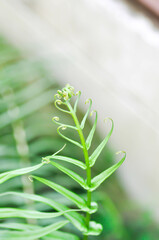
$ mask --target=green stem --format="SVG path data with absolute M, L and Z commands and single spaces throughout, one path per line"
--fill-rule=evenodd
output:
M 89 158 L 88 151 L 86 145 L 85 139 L 81 128 L 79 122 L 75 113 L 70 103 L 67 100 L 67 105 L 69 109 L 74 121 L 77 128 L 77 130 L 79 134 L 82 146 L 83 146 L 83 150 L 85 161 L 87 167 L 86 171 L 87 175 L 87 185 L 90 186 L 91 184 L 91 169 L 89 163 Z M 87 192 L 87 205 L 89 209 L 91 206 L 91 193 L 88 189 Z M 88 213 L 87 211 L 85 220 L 87 229 L 89 229 L 90 215 L 89 211 Z M 88 238 L 88 237 L 86 234 L 84 237 L 84 240 L 87 240 Z

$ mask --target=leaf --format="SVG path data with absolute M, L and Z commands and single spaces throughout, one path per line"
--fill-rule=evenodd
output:
M 1 239 L 6 240 L 34 240 L 38 238 L 40 238 L 47 235 L 48 234 L 62 227 L 68 223 L 68 221 L 61 221 L 50 225 L 46 227 L 40 228 L 34 230 L 20 231 L 9 231 L 3 230 L 5 231 L 0 231 L 0 235 Z
M 61 126 L 57 128 L 57 131 L 60 136 L 70 142 L 81 148 L 83 148 L 83 146 L 78 142 L 74 140 L 72 140 L 72 139 L 67 137 L 60 132 L 60 129 L 65 130 L 67 127 L 65 125 L 61 125 Z
M 109 139 L 113 131 L 114 125 L 113 120 L 109 118 L 108 118 L 105 120 L 110 119 L 112 123 L 111 131 L 110 129 L 110 131 L 106 137 L 105 138 L 95 150 L 92 154 L 89 159 L 90 164 L 90 168 L 91 167 L 95 164 L 96 160 L 105 146 Z
M 37 228 L 40 226 L 37 227 L 37 226 L 26 223 L 18 223 L 12 222 L 8 222 L 6 223 L 0 223 L 0 228 L 14 229 L 19 230 L 33 230 Z
M 57 163 L 51 161 L 50 163 L 57 168 L 69 176 L 73 179 L 85 189 L 89 189 L 89 188 L 86 183 L 85 181 L 81 176 L 74 172 L 69 169 L 68 169 L 65 167 Z
M 24 102 L 25 100 L 25 102 L 32 98 L 33 97 L 34 97 L 41 94 L 42 93 L 50 87 L 52 86 L 52 83 L 49 81 L 45 81 L 45 83 L 43 78 L 38 78 L 40 79 L 36 79 L 38 80 L 29 85 L 24 88 L 23 88 L 18 91 L 16 91 L 16 94 L 14 96 L 14 100 L 16 103 L 16 105 L 22 104 L 22 100 Z M 11 95 L 8 95 L 7 97 L 7 101 L 12 101 L 12 99 Z
M 19 111 L 20 113 L 17 117 L 13 119 L 14 118 L 8 118 L 8 113 L 6 112 L 2 114 L 1 114 L 0 118 L 1 126 L 0 124 L 0 129 L 20 119 L 27 117 L 29 115 L 30 115 L 39 109 L 43 107 L 52 101 L 52 96 L 53 92 L 52 90 L 48 90 L 36 97 L 30 100 L 19 107 Z M 14 109 L 13 110 L 14 112 Z
M 76 113 L 78 103 L 81 95 L 81 91 L 79 91 L 76 93 L 77 97 L 76 101 L 74 105 L 74 112 Z
M 0 208 L 0 218 L 9 218 L 13 217 L 24 218 L 43 219 L 44 218 L 54 218 L 62 215 L 67 212 L 74 211 L 76 211 L 72 209 L 64 211 L 54 213 L 50 212 L 42 212 L 31 210 L 26 209 L 10 208 Z
M 107 169 L 92 179 L 91 184 L 91 191 L 93 191 L 100 186 L 100 184 L 106 180 L 109 176 L 117 170 L 124 161 L 126 157 L 126 153 L 125 152 L 121 152 L 124 153 L 124 157 L 117 163 L 115 164 L 111 167 Z
M 57 99 L 54 103 L 56 108 L 61 111 L 65 113 L 71 114 L 70 113 L 70 111 L 68 111 L 58 106 L 59 105 L 63 105 L 61 104 L 66 105 L 65 103 L 58 99 L 58 101 Z M 56 96 L 56 95 L 55 94 L 55 96 Z
M 40 164 L 30 167 L 18 169 L 16 170 L 5 172 L 1 174 L 0 175 L 0 184 L 14 177 L 18 176 L 34 171 L 38 169 L 42 166 L 44 165 L 44 163 L 40 163 Z
M 86 145 L 87 149 L 89 149 L 91 145 L 91 144 L 94 134 L 97 124 L 97 112 L 98 111 L 93 111 L 92 113 L 91 111 L 91 117 L 93 113 L 94 112 L 95 112 L 96 114 L 96 115 L 95 119 L 94 124 L 86 140 Z
M 86 165 L 82 162 L 80 161 L 69 157 L 61 156 L 57 155 L 59 156 L 48 156 L 44 158 L 47 158 L 48 160 L 52 159 L 65 161 L 73 164 L 83 169 L 86 169 Z
M 68 128 L 72 129 L 77 130 L 77 127 L 70 125 L 69 125 L 59 122 L 59 117 L 56 116 L 52 118 L 52 121 L 56 124 L 62 126 L 64 125 L 67 129 Z
M 76 194 L 65 188 L 60 185 L 53 182 L 40 177 L 39 177 L 32 175 L 33 178 L 41 182 L 50 187 L 64 196 L 76 204 L 80 209 L 84 211 L 88 211 L 89 210 L 86 204 L 86 202 L 83 198 Z
M 92 105 L 92 100 L 91 99 L 87 99 L 85 103 L 86 105 L 86 103 L 90 103 L 89 107 L 85 115 L 84 116 L 82 121 L 80 125 L 81 129 L 83 129 L 85 125 L 86 120 L 87 118 Z
M 79 237 L 76 236 L 72 234 L 64 232 L 58 231 L 56 231 L 52 233 L 43 238 L 45 240 L 80 240 Z
M 103 229 L 102 225 L 93 221 L 91 221 L 89 225 L 89 230 L 84 234 L 87 235 L 96 235 L 96 236 L 100 234 L 101 233 Z
M 64 232 L 59 231 L 55 231 L 48 234 L 48 235 L 42 238 L 42 239 L 47 240 L 78 240 L 80 239 L 76 236 L 72 234 Z M 12 223 L 6 222 L 8 223 L 4 223 L 0 224 L 0 228 L 4 228 L 20 230 L 33 230 L 42 228 L 42 227 L 34 225 L 29 224 L 17 223 Z
M 8 192 L 0 194 L 0 197 L 8 195 L 13 195 L 24 198 L 39 202 L 43 203 L 50 206 L 58 211 L 65 211 L 70 209 L 64 205 L 63 205 L 45 197 L 34 194 L 21 193 L 17 192 Z M 79 214 L 76 212 L 67 212 L 69 213 L 64 213 L 64 216 L 78 229 L 82 232 L 85 232 L 87 230 L 85 224 L 84 217 Z

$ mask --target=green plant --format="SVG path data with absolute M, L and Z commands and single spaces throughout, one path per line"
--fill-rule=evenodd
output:
M 62 215 L 68 220 L 62 220 L 47 226 L 42 227 L 38 225 L 33 225 L 21 223 L 4 223 L 0 224 L 0 228 L 8 228 L 11 230 L 6 230 L 0 231 L 0 238 L 9 240 L 20 239 L 35 239 L 40 238 L 48 240 L 51 239 L 79 239 L 78 237 L 72 234 L 56 231 L 70 222 L 83 234 L 83 239 L 87 240 L 89 235 L 99 235 L 102 230 L 101 224 L 91 220 L 91 215 L 97 211 L 97 203 L 92 201 L 92 193 L 124 162 L 126 155 L 123 151 L 124 155 L 120 161 L 96 176 L 92 178 L 91 170 L 100 154 L 111 136 L 113 129 L 113 121 L 109 118 L 105 119 L 112 121 L 112 126 L 110 131 L 106 137 L 93 152 L 94 153 L 89 154 L 89 150 L 91 146 L 97 123 L 97 112 L 93 111 L 91 114 L 95 113 L 95 121 L 86 139 L 84 136 L 84 129 L 87 118 L 91 109 L 92 102 L 91 98 L 85 102 L 89 103 L 89 107 L 81 122 L 79 120 L 77 116 L 77 106 L 81 93 L 80 91 L 76 93 L 77 98 L 74 104 L 70 103 L 74 95 L 74 88 L 68 85 L 62 90 L 58 90 L 55 96 L 55 107 L 65 114 L 69 114 L 73 120 L 73 124 L 70 125 L 65 123 L 61 123 L 59 117 L 54 117 L 53 120 L 58 126 L 57 131 L 61 137 L 75 145 L 83 151 L 84 161 L 82 161 L 69 157 L 58 155 L 59 152 L 63 150 L 64 147 L 52 155 L 43 158 L 41 163 L 34 166 L 17 170 L 7 172 L 0 174 L 0 183 L 2 183 L 13 177 L 31 172 L 36 170 L 47 164 L 53 165 L 56 168 L 63 172 L 79 184 L 83 190 L 87 192 L 86 199 L 75 192 L 69 190 L 61 185 L 41 177 L 34 175 L 30 176 L 31 181 L 34 179 L 42 183 L 51 188 L 70 200 L 79 209 L 71 209 L 64 205 L 51 199 L 35 194 L 13 192 L 9 192 L 0 194 L 1 197 L 7 195 L 13 194 L 16 196 L 25 198 L 36 202 L 40 202 L 50 206 L 57 211 L 56 213 L 52 212 L 43 212 L 32 210 L 13 208 L 2 208 L 0 211 L 0 218 L 16 217 L 40 219 L 47 218 L 54 218 Z M 86 174 L 86 181 L 83 174 L 80 175 L 68 168 L 56 162 L 55 160 L 60 161 L 67 162 L 76 166 L 83 170 Z M 75 141 L 61 132 L 67 129 L 74 131 L 79 137 L 79 141 Z

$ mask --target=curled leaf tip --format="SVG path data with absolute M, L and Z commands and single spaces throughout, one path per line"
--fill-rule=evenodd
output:
M 62 103 L 62 101 L 60 100 L 56 100 L 56 103 L 59 105 L 63 104 Z
M 59 121 L 59 117 L 56 116 L 52 118 L 52 121 Z
M 67 127 L 63 125 L 64 126 L 61 126 L 62 131 L 63 130 L 66 130 L 67 128 Z
M 91 102 L 92 104 L 92 98 L 91 100 L 90 98 L 86 100 L 85 103 L 86 104 Z
M 58 94 L 56 95 L 58 99 L 59 99 L 63 98 Z
M 58 90 L 57 93 L 61 96 L 62 95 L 62 91 L 60 90 Z M 57 95 L 57 94 L 56 93 L 56 95 Z
M 66 146 L 66 144 L 63 144 L 65 145 L 51 156 L 54 156 L 56 155 L 63 150 Z
M 68 88 L 72 93 L 73 95 L 74 93 L 74 87 L 73 87 L 68 84 L 66 84 L 66 88 Z
M 79 92 L 76 92 L 76 96 L 81 95 L 81 91 L 77 91 Z
M 109 119 L 111 122 L 112 126 L 111 127 L 111 131 L 110 129 L 111 135 L 114 128 L 114 124 L 113 120 L 109 117 L 106 117 L 104 120 L 105 124 Z
M 104 120 L 104 122 L 108 122 L 106 121 L 109 120 L 113 123 L 113 122 L 112 118 L 108 117 L 107 116 Z
M 74 92 L 74 88 L 68 84 L 66 84 L 66 86 L 60 90 L 58 90 L 54 97 L 55 97 L 55 100 L 56 98 L 58 102 L 58 99 L 63 99 L 64 101 L 64 102 L 68 100 L 73 96 L 75 95 Z
M 117 154 L 115 155 L 121 154 L 121 153 L 125 154 L 126 157 L 126 152 L 124 151 L 119 151 L 115 153 Z
M 32 182 L 33 182 L 33 178 L 30 174 L 30 176 L 28 176 L 29 181 Z
M 93 113 L 97 113 L 96 109 L 95 111 L 94 109 L 90 114 L 90 118 L 93 114 Z
M 59 94 L 55 94 L 54 97 L 55 101 L 57 99 L 59 99 L 60 95 Z
M 46 157 L 42 158 L 42 163 L 47 164 L 51 163 L 49 162 L 51 161 L 47 158 Z

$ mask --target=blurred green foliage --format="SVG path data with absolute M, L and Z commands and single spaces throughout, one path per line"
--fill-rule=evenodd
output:
M 56 126 L 51 122 L 52 117 L 58 115 L 53 104 L 53 97 L 59 86 L 58 81 L 45 69 L 44 64 L 33 59 L 28 59 L 22 55 L 19 51 L 6 42 L 3 38 L 0 38 L 0 167 L 0 172 L 2 172 L 32 165 L 39 162 L 43 156 L 49 155 L 54 153 L 64 145 L 65 140 L 59 137 L 56 131 Z M 100 188 L 100 191 L 93 195 L 94 200 L 98 200 L 100 204 L 99 212 L 95 216 L 96 220 L 102 223 L 104 228 L 101 236 L 89 238 L 96 240 L 117 240 L 121 239 L 128 240 L 159 240 L 159 230 L 152 220 L 150 215 L 142 212 L 130 202 L 123 190 L 115 174 Z M 37 183 L 32 183 L 28 180 L 28 176 L 15 178 L 1 185 L 0 193 L 7 191 L 22 191 L 30 193 L 36 192 L 54 199 L 69 206 L 70 202 L 60 195 Z M 37 171 L 39 176 L 46 176 L 58 183 L 62 182 L 64 186 L 68 187 L 81 193 L 81 190 L 75 182 L 70 180 L 69 178 L 56 169 L 46 166 Z M 98 170 L 95 166 L 94 174 L 103 170 L 103 166 L 108 167 L 113 163 L 113 154 L 108 145 L 105 150 L 101 155 L 98 165 Z M 34 204 L 31 202 L 26 202 L 14 196 L 14 197 L 5 198 L 1 199 L 0 207 L 26 207 Z M 79 159 L 83 159 L 82 152 L 75 146 L 68 143 L 66 148 L 63 151 L 64 155 L 73 157 Z M 40 210 L 50 210 L 40 204 L 37 204 L 33 207 Z M 100 136 L 96 132 L 96 139 L 94 142 L 94 148 L 100 141 Z M 44 225 L 52 222 L 48 218 L 47 222 L 43 220 L 38 221 Z M 68 225 L 67 230 L 75 231 L 72 225 Z M 91 123 L 87 122 L 87 132 L 90 129 Z M 15 222 L 24 221 L 15 218 Z M 80 112 L 81 118 L 84 115 Z M 71 121 L 69 118 L 65 121 Z

